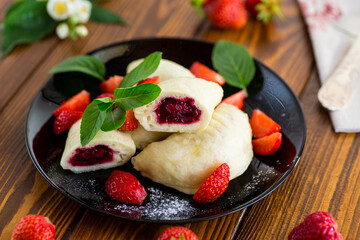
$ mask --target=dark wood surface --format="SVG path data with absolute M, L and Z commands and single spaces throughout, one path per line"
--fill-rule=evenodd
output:
M 57 63 L 69 57 L 80 54 L 110 43 L 142 37 L 178 37 L 200 39 L 215 42 L 222 39 L 235 41 L 246 46 L 254 56 L 276 71 L 285 80 L 300 99 L 305 113 L 307 128 L 307 140 L 301 160 L 293 172 L 278 189 L 264 199 L 242 211 L 214 220 L 182 225 L 191 229 L 202 239 L 286 239 L 289 232 L 309 214 L 315 211 L 322 210 L 330 212 L 336 219 L 344 239 L 360 239 L 360 189 L 358 185 L 360 178 L 359 134 L 334 134 L 328 114 L 319 104 L 316 97 L 320 85 L 309 38 L 298 6 L 295 0 L 285 0 L 283 7 L 287 22 L 283 23 L 277 20 L 267 26 L 251 20 L 243 30 L 222 30 L 214 28 L 207 22 L 194 13 L 188 1 L 160 0 L 113 0 L 104 2 L 102 6 L 117 12 L 130 23 L 127 27 L 87 23 L 90 34 L 87 38 L 74 41 L 68 40 L 60 41 L 53 35 L 33 44 L 17 47 L 9 56 L 0 61 L 0 222 L 0 239 L 10 239 L 12 230 L 19 219 L 28 214 L 39 214 L 48 216 L 56 226 L 56 239 L 155 239 L 168 225 L 138 223 L 119 219 L 89 210 L 67 198 L 50 186 L 36 170 L 27 152 L 24 137 L 25 118 L 31 101 L 48 78 L 47 71 Z M 3 20 L 5 11 L 13 0 L 2 0 L 0 4 L 0 19 Z

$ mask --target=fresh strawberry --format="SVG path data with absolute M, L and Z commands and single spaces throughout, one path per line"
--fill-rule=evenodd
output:
M 154 76 L 156 77 L 148 78 L 147 78 L 139 82 L 138 85 L 146 83 L 152 83 L 157 85 L 158 83 L 159 85 L 159 76 Z
M 54 124 L 54 133 L 56 134 L 60 134 L 68 129 L 77 121 L 82 118 L 83 112 L 79 111 L 70 111 L 64 110 L 66 111 L 62 111 L 56 118 Z
M 252 114 L 252 116 L 250 120 L 250 124 L 252 129 L 254 139 L 255 138 L 260 138 L 266 136 L 267 136 L 273 133 L 278 132 L 281 130 L 281 126 L 274 121 L 268 116 L 265 113 L 258 109 L 255 109 Z
M 137 128 L 138 126 L 138 121 L 135 117 L 133 110 L 131 109 L 126 112 L 126 119 L 124 123 L 120 128 L 119 130 L 124 131 L 131 131 Z
M 195 77 L 200 78 L 217 83 L 217 84 L 221 85 L 225 84 L 225 79 L 219 74 L 206 66 L 199 62 L 196 61 L 191 65 L 190 70 L 191 72 Z
M 119 87 L 119 85 L 123 78 L 122 76 L 114 75 L 107 80 L 103 82 L 99 85 L 100 92 L 105 93 L 113 93 L 115 89 Z
M 167 228 L 167 229 L 163 231 L 157 239 L 158 240 L 198 240 L 198 238 L 194 232 L 187 228 L 179 226 L 175 226 L 173 227 Z
M 268 156 L 273 154 L 280 148 L 282 141 L 282 136 L 281 132 L 277 132 L 267 136 L 263 137 L 252 140 L 253 150 L 256 153 L 262 156 Z
M 70 98 L 60 105 L 53 113 L 53 115 L 57 117 L 60 113 L 66 110 L 67 111 L 81 111 L 83 112 L 90 103 L 90 93 L 85 90 L 82 90 L 82 91 Z
M 108 97 L 114 100 L 115 100 L 114 94 L 112 93 L 104 93 L 100 94 L 100 95 L 96 97 L 96 99 Z
M 224 193 L 227 188 L 229 183 L 230 173 L 230 169 L 227 163 L 223 163 L 210 175 L 208 179 L 207 178 L 203 184 L 202 184 L 193 197 L 194 200 L 201 203 L 207 203 L 215 201 L 218 198 Z
M 110 176 L 107 180 L 105 184 L 105 190 L 108 195 L 113 199 L 117 201 L 122 203 L 135 204 L 139 205 L 142 204 L 143 200 L 146 198 L 147 194 L 144 188 L 141 184 L 136 177 L 129 173 L 118 170 L 114 170 Z
M 301 223 L 291 231 L 288 237 L 288 240 L 309 240 L 313 239 L 320 240 L 343 240 L 343 238 L 336 228 L 338 228 L 337 224 L 331 214 L 327 212 L 323 211 L 318 211 L 313 213 L 306 217 L 302 223 Z
M 223 100 L 222 100 L 220 104 L 224 103 L 232 105 L 238 108 L 238 109 L 243 110 L 244 103 L 245 97 L 245 91 L 243 90 L 240 91 L 228 97 Z
M 282 1 L 280 0 L 245 0 L 246 8 L 252 17 L 257 19 L 257 20 L 261 21 L 266 24 L 272 19 L 276 16 L 278 16 L 282 21 L 284 18 L 280 8 Z
M 247 21 L 248 17 L 246 9 L 245 4 L 242 0 L 195 0 L 191 3 L 196 7 L 202 7 L 208 20 L 215 26 L 221 28 L 230 28 L 239 29 L 245 26 Z
M 12 235 L 11 239 L 14 240 L 51 240 L 55 239 L 55 227 L 50 221 L 47 217 L 42 216 L 38 215 L 28 215 L 24 217 L 20 219 L 20 220 L 16 225 L 12 233 Z

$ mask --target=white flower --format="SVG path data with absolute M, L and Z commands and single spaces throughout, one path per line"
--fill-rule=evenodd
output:
M 47 11 L 50 16 L 55 20 L 60 21 L 67 19 L 69 16 L 73 15 L 75 9 L 74 2 L 71 0 L 49 0 L 47 4 Z
M 88 34 L 88 30 L 84 25 L 80 25 L 76 27 L 75 30 L 78 36 L 81 37 L 86 37 Z
M 58 25 L 56 29 L 56 33 L 57 35 L 60 39 L 64 39 L 68 37 L 69 35 L 69 28 L 68 24 L 64 23 L 62 23 Z
M 90 1 L 84 0 L 76 0 L 78 1 L 74 1 L 75 6 L 76 5 L 75 9 L 76 7 L 75 17 L 78 19 L 79 23 L 84 23 L 88 22 L 89 18 L 90 18 L 92 5 Z

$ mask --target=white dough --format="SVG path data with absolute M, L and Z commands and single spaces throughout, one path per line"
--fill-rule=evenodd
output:
M 169 136 L 172 133 L 164 132 L 158 132 L 148 131 L 146 130 L 139 124 L 137 128 L 129 132 L 136 146 L 136 148 L 141 150 L 145 148 L 150 143 L 162 140 Z
M 161 59 L 160 63 L 157 69 L 154 73 L 149 76 L 149 78 L 152 77 L 159 76 L 159 80 L 160 82 L 171 78 L 180 77 L 194 77 L 194 75 L 186 68 L 181 65 L 169 60 L 165 59 Z M 127 68 L 127 73 L 128 73 L 140 64 L 143 60 L 144 59 L 139 59 L 130 63 Z
M 193 77 L 184 77 L 182 78 L 173 78 L 159 83 L 159 87 L 161 88 L 161 92 L 157 99 L 144 106 L 134 109 L 134 113 L 136 118 L 144 128 L 148 131 L 171 132 L 191 132 L 205 129 L 209 123 L 215 107 L 221 100 L 223 96 L 223 89 L 216 83 Z M 167 97 L 178 98 L 176 99 L 189 98 L 194 99 L 194 105 L 201 110 L 201 115 L 199 121 L 191 123 L 182 124 L 176 123 L 158 123 L 158 120 L 155 111 L 160 102 Z
M 116 130 L 111 131 L 107 132 L 99 131 L 95 137 L 91 141 L 91 142 L 84 147 L 82 147 L 80 140 L 80 128 L 81 120 L 79 120 L 70 128 L 66 142 L 65 147 L 60 163 L 63 169 L 68 169 L 74 172 L 80 173 L 81 172 L 86 172 L 110 168 L 122 165 L 126 163 L 135 153 L 136 149 L 134 142 L 129 134 Z M 110 162 L 95 165 L 91 166 L 73 166 L 68 162 L 75 153 L 76 149 L 80 148 L 90 148 L 97 145 L 105 145 L 113 150 L 113 160 Z
M 149 178 L 154 181 L 178 190 L 187 194 L 194 194 L 200 186 L 211 174 L 215 169 L 223 163 L 227 163 L 230 168 L 230 179 L 240 176 L 248 167 L 253 157 L 252 144 L 252 133 L 247 114 L 231 105 L 226 104 L 222 104 L 215 109 L 210 125 L 204 130 L 194 133 L 174 133 L 166 139 L 162 141 L 149 144 L 146 148 L 132 159 L 132 163 L 135 169 L 141 172 L 142 175 Z

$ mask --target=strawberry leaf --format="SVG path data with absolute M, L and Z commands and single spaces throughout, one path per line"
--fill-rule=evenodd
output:
M 233 42 L 222 40 L 220 40 L 215 46 L 212 53 L 212 62 L 215 68 L 225 79 L 228 84 L 235 87 L 242 89 L 247 93 L 246 88 L 252 80 L 255 74 L 256 69 L 254 61 L 245 47 Z
M 92 5 L 90 19 L 90 21 L 102 23 L 118 23 L 124 25 L 126 25 L 126 21 L 122 18 L 116 14 L 104 8 L 94 5 Z

